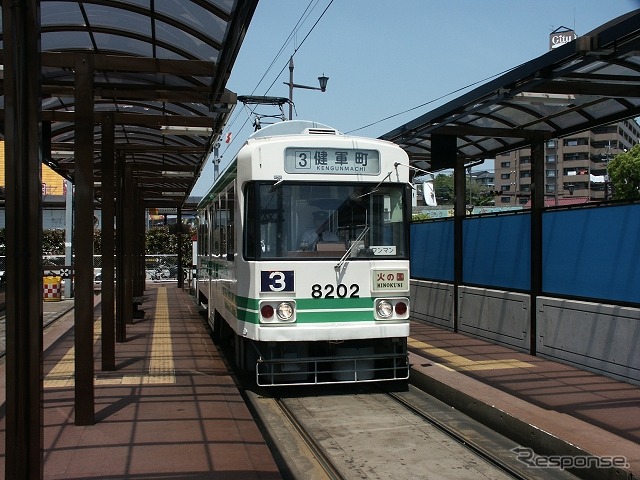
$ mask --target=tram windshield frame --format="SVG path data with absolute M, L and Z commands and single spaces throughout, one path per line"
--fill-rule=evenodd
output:
M 409 197 L 407 185 L 396 183 L 370 184 L 366 183 L 310 182 L 283 181 L 275 184 L 271 182 L 250 182 L 245 187 L 243 247 L 244 258 L 248 260 L 311 259 L 340 259 L 346 255 L 348 260 L 397 259 L 409 259 Z

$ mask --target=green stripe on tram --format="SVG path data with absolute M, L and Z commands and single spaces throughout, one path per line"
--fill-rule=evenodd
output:
M 328 323 L 369 321 L 373 320 L 373 299 L 369 297 L 364 298 L 302 299 L 296 299 L 296 309 L 297 323 Z M 259 299 L 237 296 L 235 304 L 237 306 L 236 315 L 239 320 L 259 324 Z
M 373 317 L 372 308 L 367 311 L 337 310 L 331 311 L 333 310 L 316 311 L 310 312 L 297 309 L 297 323 L 326 323 L 349 322 L 372 321 Z

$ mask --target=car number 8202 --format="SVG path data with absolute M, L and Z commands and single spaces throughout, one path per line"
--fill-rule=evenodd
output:
M 348 286 L 344 284 L 333 285 L 331 284 L 327 284 L 323 286 L 319 284 L 312 285 L 311 295 L 313 299 L 324 298 L 359 298 L 359 285 L 355 284 Z

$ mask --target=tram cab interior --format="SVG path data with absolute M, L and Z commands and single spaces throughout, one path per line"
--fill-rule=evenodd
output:
M 355 259 L 406 258 L 409 254 L 407 244 L 407 194 L 405 184 L 365 184 L 289 182 L 276 183 L 254 182 L 247 185 L 245 192 L 246 199 L 245 208 L 246 227 L 244 232 L 245 258 L 250 259 L 324 258 L 337 259 L 344 257 Z

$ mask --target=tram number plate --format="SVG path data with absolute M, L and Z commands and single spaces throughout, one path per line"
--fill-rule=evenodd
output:
M 261 292 L 294 292 L 294 271 L 261 271 Z
M 360 288 L 358 284 L 352 284 L 349 286 L 341 283 L 337 285 L 328 284 L 323 287 L 321 284 L 316 284 L 312 285 L 312 290 L 311 295 L 313 299 L 324 298 L 359 298 L 359 290 Z

